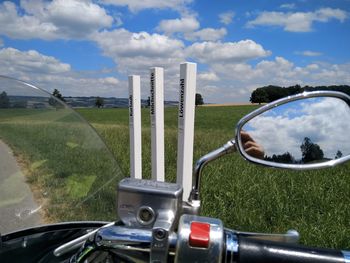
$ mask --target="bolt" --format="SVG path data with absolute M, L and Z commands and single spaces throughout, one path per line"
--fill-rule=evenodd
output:
M 158 228 L 160 229 L 156 229 L 154 233 L 156 238 L 159 240 L 163 240 L 166 236 L 166 231 L 164 229 Z
M 154 215 L 150 209 L 151 208 L 143 208 L 141 209 L 140 209 L 139 213 L 139 217 L 142 222 L 146 223 L 150 223 L 153 219 Z

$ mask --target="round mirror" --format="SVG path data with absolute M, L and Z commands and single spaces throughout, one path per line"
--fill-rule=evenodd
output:
M 350 108 L 347 102 L 340 98 L 334 97 L 323 96 L 321 97 L 313 97 L 291 100 L 286 103 L 279 103 L 272 105 L 266 105 L 265 109 L 240 125 L 237 131 L 237 140 L 240 151 L 243 156 L 249 160 L 259 163 L 276 167 L 295 168 L 318 168 L 322 166 L 327 166 L 347 160 L 350 156 L 350 144 L 349 140 L 350 126 Z

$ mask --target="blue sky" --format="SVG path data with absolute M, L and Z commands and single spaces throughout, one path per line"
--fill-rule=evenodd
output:
M 270 84 L 285 86 L 298 84 L 309 85 L 350 84 L 350 0 L 301 0 L 297 1 L 255 0 L 216 1 L 202 0 L 101 0 L 97 1 L 85 0 L 56 0 L 50 1 L 34 0 L 0 1 L 0 73 L 28 81 L 50 91 L 57 87 L 65 96 L 104 96 L 127 97 L 127 76 L 131 74 L 141 74 L 142 97 L 147 98 L 149 91 L 149 67 L 160 66 L 165 68 L 165 98 L 169 100 L 178 99 L 179 64 L 185 61 L 198 62 L 197 89 L 207 102 L 227 103 L 232 102 L 247 102 L 253 89 Z

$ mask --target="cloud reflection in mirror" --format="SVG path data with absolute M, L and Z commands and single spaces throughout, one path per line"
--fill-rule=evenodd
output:
M 350 155 L 350 145 L 349 141 L 350 123 L 350 109 L 348 104 L 344 101 L 340 99 L 331 97 L 317 97 L 299 100 L 280 105 L 265 112 L 253 118 L 244 125 L 241 132 L 242 141 L 244 146 L 244 137 L 242 134 L 247 133 L 256 149 L 263 149 L 264 157 L 248 147 L 244 147 L 247 154 L 260 159 L 264 159 L 268 161 L 293 164 L 314 163 L 323 162 L 339 158 Z

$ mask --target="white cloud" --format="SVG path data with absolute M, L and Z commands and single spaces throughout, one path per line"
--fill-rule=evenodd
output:
M 261 73 L 260 74 L 264 75 L 268 72 L 270 76 L 271 75 L 275 74 L 275 80 L 277 77 L 277 79 L 281 77 L 284 78 L 289 78 L 293 77 L 294 74 L 295 76 L 295 68 L 293 63 L 287 60 L 282 57 L 277 57 L 276 56 L 275 61 L 268 61 L 264 60 L 260 62 L 256 65 L 256 70 L 257 74 Z
M 73 0 L 69 1 L 59 0 L 54 0 L 51 2 L 37 1 L 21 0 L 21 7 L 25 12 L 21 11 L 13 2 L 3 2 L 0 6 L 0 33 L 15 39 L 27 39 L 38 38 L 48 40 L 56 39 L 85 38 L 99 29 L 112 26 L 113 18 L 107 14 L 103 8 L 89 1 L 83 1 Z
M 3 47 L 4 45 L 4 43 L 2 39 L 0 37 L 0 47 Z
M 228 62 L 232 63 L 237 62 L 263 57 L 270 55 L 270 51 L 266 51 L 261 45 L 251 40 L 243 40 L 238 42 L 209 42 L 195 43 L 187 48 L 187 55 L 198 60 L 203 63 L 207 63 L 218 62 L 223 63 Z
M 3 75 L 5 72 L 11 74 L 18 72 L 49 74 L 63 73 L 70 71 L 70 64 L 62 63 L 53 57 L 43 55 L 34 50 L 25 51 L 23 52 L 13 48 L 4 48 L 0 50 L 0 57 Z
M 233 11 L 229 11 L 219 14 L 219 18 L 220 22 L 226 25 L 229 25 L 232 21 L 235 14 Z
M 165 60 L 175 56 L 180 56 L 179 51 L 183 50 L 184 44 L 179 40 L 173 39 L 167 36 L 158 34 L 150 34 L 146 32 L 134 33 L 121 28 L 113 31 L 106 31 L 94 34 L 94 39 L 103 50 L 104 54 L 115 59 L 116 63 L 120 63 L 120 59 L 127 58 L 144 57 L 150 60 L 158 58 L 161 58 Z M 138 63 L 136 59 L 134 63 Z
M 270 26 L 279 26 L 283 27 L 285 31 L 296 32 L 308 32 L 312 30 L 312 24 L 315 22 L 327 22 L 333 19 L 343 22 L 348 16 L 348 14 L 346 11 L 339 9 L 326 8 L 322 8 L 312 12 L 290 12 L 286 13 L 282 12 L 270 12 L 266 11 L 259 14 L 255 19 L 248 22 L 247 25 L 249 27 L 253 27 L 261 25 Z
M 100 78 L 98 79 L 101 83 L 111 85 L 116 85 L 120 83 L 120 82 L 117 78 L 113 77 L 107 77 L 103 78 Z
M 208 41 L 216 41 L 221 39 L 227 34 L 227 30 L 224 28 L 217 29 L 211 28 L 205 28 L 198 31 L 185 34 L 185 39 L 193 41 L 195 40 Z
M 229 79 L 241 82 L 241 86 L 251 85 L 255 83 L 257 87 L 272 84 L 282 86 L 288 86 L 297 84 L 314 86 L 321 85 L 333 85 L 350 84 L 350 64 L 341 64 L 337 65 L 322 63 L 315 63 L 302 67 L 298 67 L 291 62 L 281 57 L 276 57 L 275 60 L 263 60 L 255 65 L 254 67 L 246 63 L 234 63 L 230 64 L 226 63 L 215 63 L 211 65 L 211 69 L 220 76 Z
M 174 39 L 168 36 L 157 34 L 150 34 L 146 32 L 133 33 L 123 29 L 116 29 L 118 30 L 100 32 L 95 34 L 94 38 L 106 56 L 113 58 L 117 66 L 119 72 L 124 75 L 135 74 L 141 75 L 141 83 L 147 83 L 146 88 L 142 88 L 142 96 L 147 96 L 148 92 L 149 74 L 150 67 L 163 67 L 165 70 L 165 98 L 178 99 L 178 75 L 180 63 L 186 61 L 184 50 L 184 44 L 181 40 Z
M 64 63 L 53 57 L 44 55 L 34 50 L 22 51 L 12 48 L 2 48 L 0 51 L 0 71 L 2 75 L 4 75 L 20 79 L 35 84 L 44 89 L 50 92 L 55 88 L 59 89 L 64 96 L 89 96 L 93 95 L 100 96 L 117 96 L 126 97 L 127 95 L 126 83 L 119 80 L 115 77 L 89 77 L 81 72 L 74 71 L 69 64 Z
M 45 75 L 33 76 L 29 75 L 27 78 L 29 82 L 34 83 L 39 87 L 45 89 L 50 92 L 56 88 L 65 96 L 90 96 L 113 97 L 127 97 L 128 93 L 126 81 L 121 81 L 114 77 L 109 77 L 101 78 L 80 76 L 79 74 L 64 74 L 62 75 Z
M 59 87 L 62 91 L 63 94 L 74 96 L 92 96 L 119 97 L 127 97 L 127 85 L 126 81 L 120 81 L 114 77 L 99 78 L 78 76 L 53 76 L 47 80 L 52 90 L 55 87 Z M 45 79 L 40 79 L 40 83 L 45 83 Z
M 178 32 L 177 36 L 185 38 L 187 40 L 194 41 L 198 40 L 205 41 L 216 41 L 222 38 L 227 34 L 227 30 L 224 28 L 215 29 L 213 28 L 205 28 L 198 30 L 200 28 L 200 24 L 197 19 L 193 16 L 187 16 L 180 18 L 176 19 L 162 20 L 160 22 L 156 29 L 161 32 L 163 32 L 167 35 L 172 35 Z
M 52 39 L 54 38 L 55 32 L 57 29 L 54 25 L 47 23 L 41 23 L 38 19 L 33 16 L 29 16 L 25 15 L 21 16 L 18 13 L 17 7 L 14 3 L 10 2 L 5 2 L 0 5 L 0 24 L 2 25 L 0 28 L 0 33 L 9 37 L 14 38 L 26 39 L 36 37 L 34 38 Z
M 95 4 L 85 1 L 69 0 L 71 1 L 60 0 L 56 0 L 47 5 L 47 16 L 45 20 L 47 20 L 57 26 L 62 33 L 73 36 L 80 35 L 79 32 L 83 32 L 84 36 L 87 33 L 94 32 L 100 28 L 112 26 L 111 25 L 113 21 L 112 17 L 108 16 L 105 10 L 99 6 Z
M 314 13 L 316 18 L 314 19 L 317 21 L 323 22 L 327 22 L 331 19 L 336 19 L 340 21 L 340 22 L 344 22 L 348 17 L 348 13 L 345 11 L 340 9 L 326 8 L 321 8 Z
M 314 70 L 318 70 L 320 67 L 316 64 L 310 64 L 306 66 L 306 69 L 311 71 Z
M 282 57 L 277 57 L 272 60 L 262 60 L 255 65 L 242 61 L 211 61 L 207 63 L 209 67 L 208 71 L 213 73 L 219 78 L 215 83 L 218 92 L 211 94 L 211 101 L 230 102 L 248 102 L 252 91 L 259 87 L 270 85 L 289 86 L 299 84 L 303 86 L 307 85 L 311 86 L 328 85 L 350 85 L 350 64 L 331 64 L 319 62 L 312 63 L 302 67 L 298 66 Z M 204 87 L 208 84 L 209 80 L 202 80 L 199 84 Z
M 186 7 L 186 5 L 192 2 L 192 0 L 165 0 L 167 1 L 161 0 L 101 0 L 102 3 L 107 4 L 119 6 L 127 6 L 131 12 L 137 12 L 144 9 L 169 9 L 180 10 Z
M 323 151 L 326 158 L 333 158 L 338 150 L 341 150 L 344 155 L 350 155 L 350 146 L 346 135 L 350 128 L 350 113 L 349 106 L 343 101 L 333 98 L 312 98 L 301 101 L 297 101 L 287 104 L 290 106 L 277 107 L 251 120 L 244 128 L 250 130 L 249 133 L 264 149 L 266 154 L 271 157 L 274 154 L 281 154 L 289 152 L 297 159 L 301 159 L 301 152 L 300 147 L 305 137 L 310 138 L 313 143 L 317 143 Z
M 291 3 L 287 4 L 284 4 L 280 5 L 280 8 L 285 9 L 295 9 L 296 7 L 295 3 Z
M 320 56 L 323 54 L 320 52 L 318 52 L 307 50 L 303 51 L 299 51 L 295 52 L 297 55 L 301 55 L 311 57 Z
M 197 75 L 197 79 L 200 81 L 207 81 L 205 82 L 212 81 L 218 81 L 219 79 L 217 75 L 215 74 L 217 73 L 211 72 L 202 72 L 204 73 L 200 73 Z
M 179 19 L 161 20 L 157 28 L 158 31 L 162 31 L 166 34 L 181 33 L 185 33 L 192 32 L 196 30 L 201 26 L 195 17 L 184 17 Z

